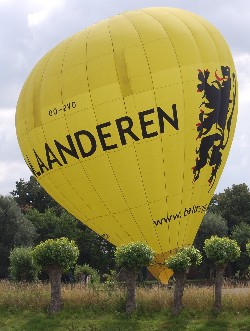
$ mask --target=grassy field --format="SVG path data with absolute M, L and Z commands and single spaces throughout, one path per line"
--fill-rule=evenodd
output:
M 137 294 L 138 310 L 129 320 L 124 313 L 125 293 L 124 289 L 102 286 L 95 288 L 86 288 L 79 285 L 74 286 L 64 285 L 62 293 L 64 304 L 64 311 L 52 316 L 46 313 L 46 309 L 48 305 L 50 294 L 49 286 L 40 283 L 34 284 L 18 284 L 2 281 L 0 285 L 0 331 L 46 331 L 55 330 L 80 331 L 84 330 L 95 331 L 103 330 L 107 331 L 138 330 L 167 330 L 171 331 L 186 330 L 206 330 L 217 331 L 230 330 L 250 331 L 250 287 L 224 287 L 223 292 L 223 311 L 219 314 L 215 314 L 212 309 L 213 297 L 213 287 L 186 287 L 183 302 L 185 307 L 182 313 L 177 317 L 172 317 L 171 308 L 173 293 L 172 289 L 168 290 L 164 287 L 156 286 L 149 288 L 138 287 Z

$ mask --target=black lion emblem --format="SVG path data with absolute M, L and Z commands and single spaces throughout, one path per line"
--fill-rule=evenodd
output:
M 198 78 L 200 82 L 197 86 L 197 93 L 203 93 L 202 98 L 202 102 L 199 108 L 199 121 L 196 125 L 198 134 L 197 140 L 200 140 L 200 144 L 196 151 L 197 156 L 195 161 L 196 165 L 192 168 L 194 176 L 194 182 L 199 178 L 201 170 L 204 166 L 209 165 L 211 168 L 211 173 L 208 181 L 211 187 L 213 186 L 217 172 L 221 165 L 222 161 L 222 152 L 225 148 L 228 142 L 233 114 L 235 109 L 236 97 L 236 77 L 234 73 L 231 74 L 229 66 L 221 66 L 221 74 L 218 74 L 217 69 L 212 78 L 209 70 L 198 70 Z

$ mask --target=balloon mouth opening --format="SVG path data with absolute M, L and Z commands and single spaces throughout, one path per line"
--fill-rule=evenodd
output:
M 158 254 L 155 256 L 154 263 L 152 266 L 148 267 L 148 269 L 153 276 L 159 281 L 163 284 L 167 284 L 170 278 L 173 274 L 173 271 L 169 269 L 165 266 L 165 260 L 173 253 L 171 252 L 166 252 L 164 253 Z

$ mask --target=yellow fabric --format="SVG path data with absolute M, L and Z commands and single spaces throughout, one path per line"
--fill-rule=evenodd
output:
M 157 253 L 156 264 L 150 269 L 156 278 L 165 284 L 172 273 L 163 266 L 165 258 L 177 248 L 192 243 L 221 174 L 230 148 L 235 128 L 237 111 L 237 95 L 236 74 L 230 50 L 220 33 L 209 23 L 197 15 L 179 9 L 167 8 L 147 8 L 121 14 L 98 23 L 72 36 L 57 46 L 41 59 L 31 73 L 23 87 L 18 102 L 16 116 L 16 127 L 18 139 L 25 161 L 40 183 L 56 201 L 92 229 L 115 245 L 125 244 L 135 240 L 148 243 Z

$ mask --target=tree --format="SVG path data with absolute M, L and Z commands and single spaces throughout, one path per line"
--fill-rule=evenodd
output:
M 12 197 L 4 196 L 0 196 L 0 278 L 7 277 L 8 275 L 9 261 L 10 251 L 16 246 L 32 246 L 35 235 L 35 229 L 32 223 L 21 212 L 19 207 Z
M 198 268 L 196 269 L 200 276 L 203 277 L 207 277 L 210 271 L 208 262 L 203 249 L 205 240 L 209 238 L 213 235 L 217 235 L 219 237 L 223 237 L 228 235 L 228 228 L 226 220 L 219 215 L 219 214 L 208 211 L 205 215 L 198 230 L 197 234 L 194 241 L 194 247 L 201 251 L 202 255 L 203 253 L 203 258 L 202 262 Z
M 182 308 L 182 298 L 183 296 L 186 277 L 188 271 L 191 266 L 195 267 L 201 264 L 202 258 L 200 251 L 192 246 L 184 247 L 177 251 L 176 255 L 172 255 L 165 261 L 165 265 L 174 272 L 175 282 L 176 280 L 174 294 L 173 314 L 178 315 Z
M 115 255 L 115 259 L 118 266 L 123 268 L 126 274 L 127 297 L 126 302 L 126 312 L 129 316 L 133 313 L 136 308 L 136 280 L 138 276 L 139 270 L 144 266 L 148 267 L 153 261 L 155 254 L 153 250 L 149 246 L 144 243 L 140 242 L 133 242 L 116 248 Z
M 237 241 L 237 242 L 241 249 L 241 254 L 239 259 L 235 262 L 233 266 L 240 276 L 244 278 L 247 277 L 248 271 L 249 260 L 250 260 L 248 255 L 246 251 L 246 245 L 249 240 L 250 242 L 250 224 L 245 223 L 244 221 L 233 227 L 231 238 Z
M 101 273 L 107 273 L 109 270 L 114 268 L 114 253 L 115 247 L 93 231 L 66 211 L 64 209 L 59 216 L 54 209 L 49 208 L 42 213 L 35 209 L 31 209 L 27 211 L 26 215 L 35 227 L 37 234 L 35 244 L 37 244 L 48 239 L 53 239 L 62 237 L 66 235 L 68 239 L 75 241 L 80 251 L 79 260 L 78 258 L 79 264 L 88 264 L 99 271 Z
M 47 208 L 52 208 L 56 210 L 59 215 L 63 209 L 41 186 L 37 181 L 35 177 L 31 176 L 29 181 L 27 183 L 22 179 L 16 182 L 16 189 L 9 193 L 13 196 L 13 197 L 24 213 L 31 208 L 34 208 L 40 212 L 44 212 Z
M 240 254 L 240 248 L 235 240 L 230 239 L 226 237 L 220 238 L 216 236 L 213 236 L 209 239 L 205 240 L 204 250 L 208 258 L 212 262 L 215 267 L 215 295 L 214 306 L 215 310 L 220 311 L 222 306 L 221 304 L 222 292 L 223 275 L 227 264 L 239 258 Z
M 37 236 L 34 244 L 39 244 L 39 243 L 48 239 L 53 239 L 60 238 L 66 235 L 70 240 L 76 240 L 79 234 L 79 228 L 78 226 L 80 222 L 73 216 L 66 211 L 62 211 L 61 215 L 59 217 L 53 209 L 48 208 L 44 212 L 40 212 L 35 209 L 30 209 L 26 214 L 27 218 L 31 221 L 34 226 L 36 230 Z
M 226 220 L 221 216 L 218 214 L 211 212 L 207 212 L 204 217 L 198 231 L 193 245 L 201 251 L 203 251 L 203 248 L 205 240 L 206 239 L 210 238 L 212 235 L 216 235 L 220 237 L 223 237 L 228 235 L 228 228 Z
M 38 265 L 34 262 L 32 248 L 30 247 L 15 247 L 10 253 L 10 274 L 11 278 L 15 281 L 27 282 L 31 282 L 37 280 L 39 269 Z
M 213 197 L 209 206 L 209 210 L 216 213 L 220 214 L 224 218 L 225 218 L 228 224 L 229 229 L 230 233 L 234 226 L 243 222 L 250 224 L 250 192 L 248 186 L 244 183 L 242 184 L 234 185 L 230 188 L 225 189 L 223 193 L 215 194 Z
M 61 310 L 63 304 L 61 297 L 61 278 L 63 271 L 67 271 L 71 267 L 75 265 L 79 255 L 79 251 L 74 241 L 71 241 L 66 238 L 60 238 L 58 239 L 49 239 L 41 243 L 34 248 L 33 255 L 35 260 L 37 264 L 41 266 L 43 269 L 49 276 L 51 288 L 51 296 L 50 305 L 49 309 L 52 314 L 60 310 Z
M 250 224 L 244 223 L 246 222 L 241 222 L 233 228 L 232 233 L 232 239 L 236 240 L 241 249 L 245 251 L 245 248 L 248 241 L 250 241 Z

